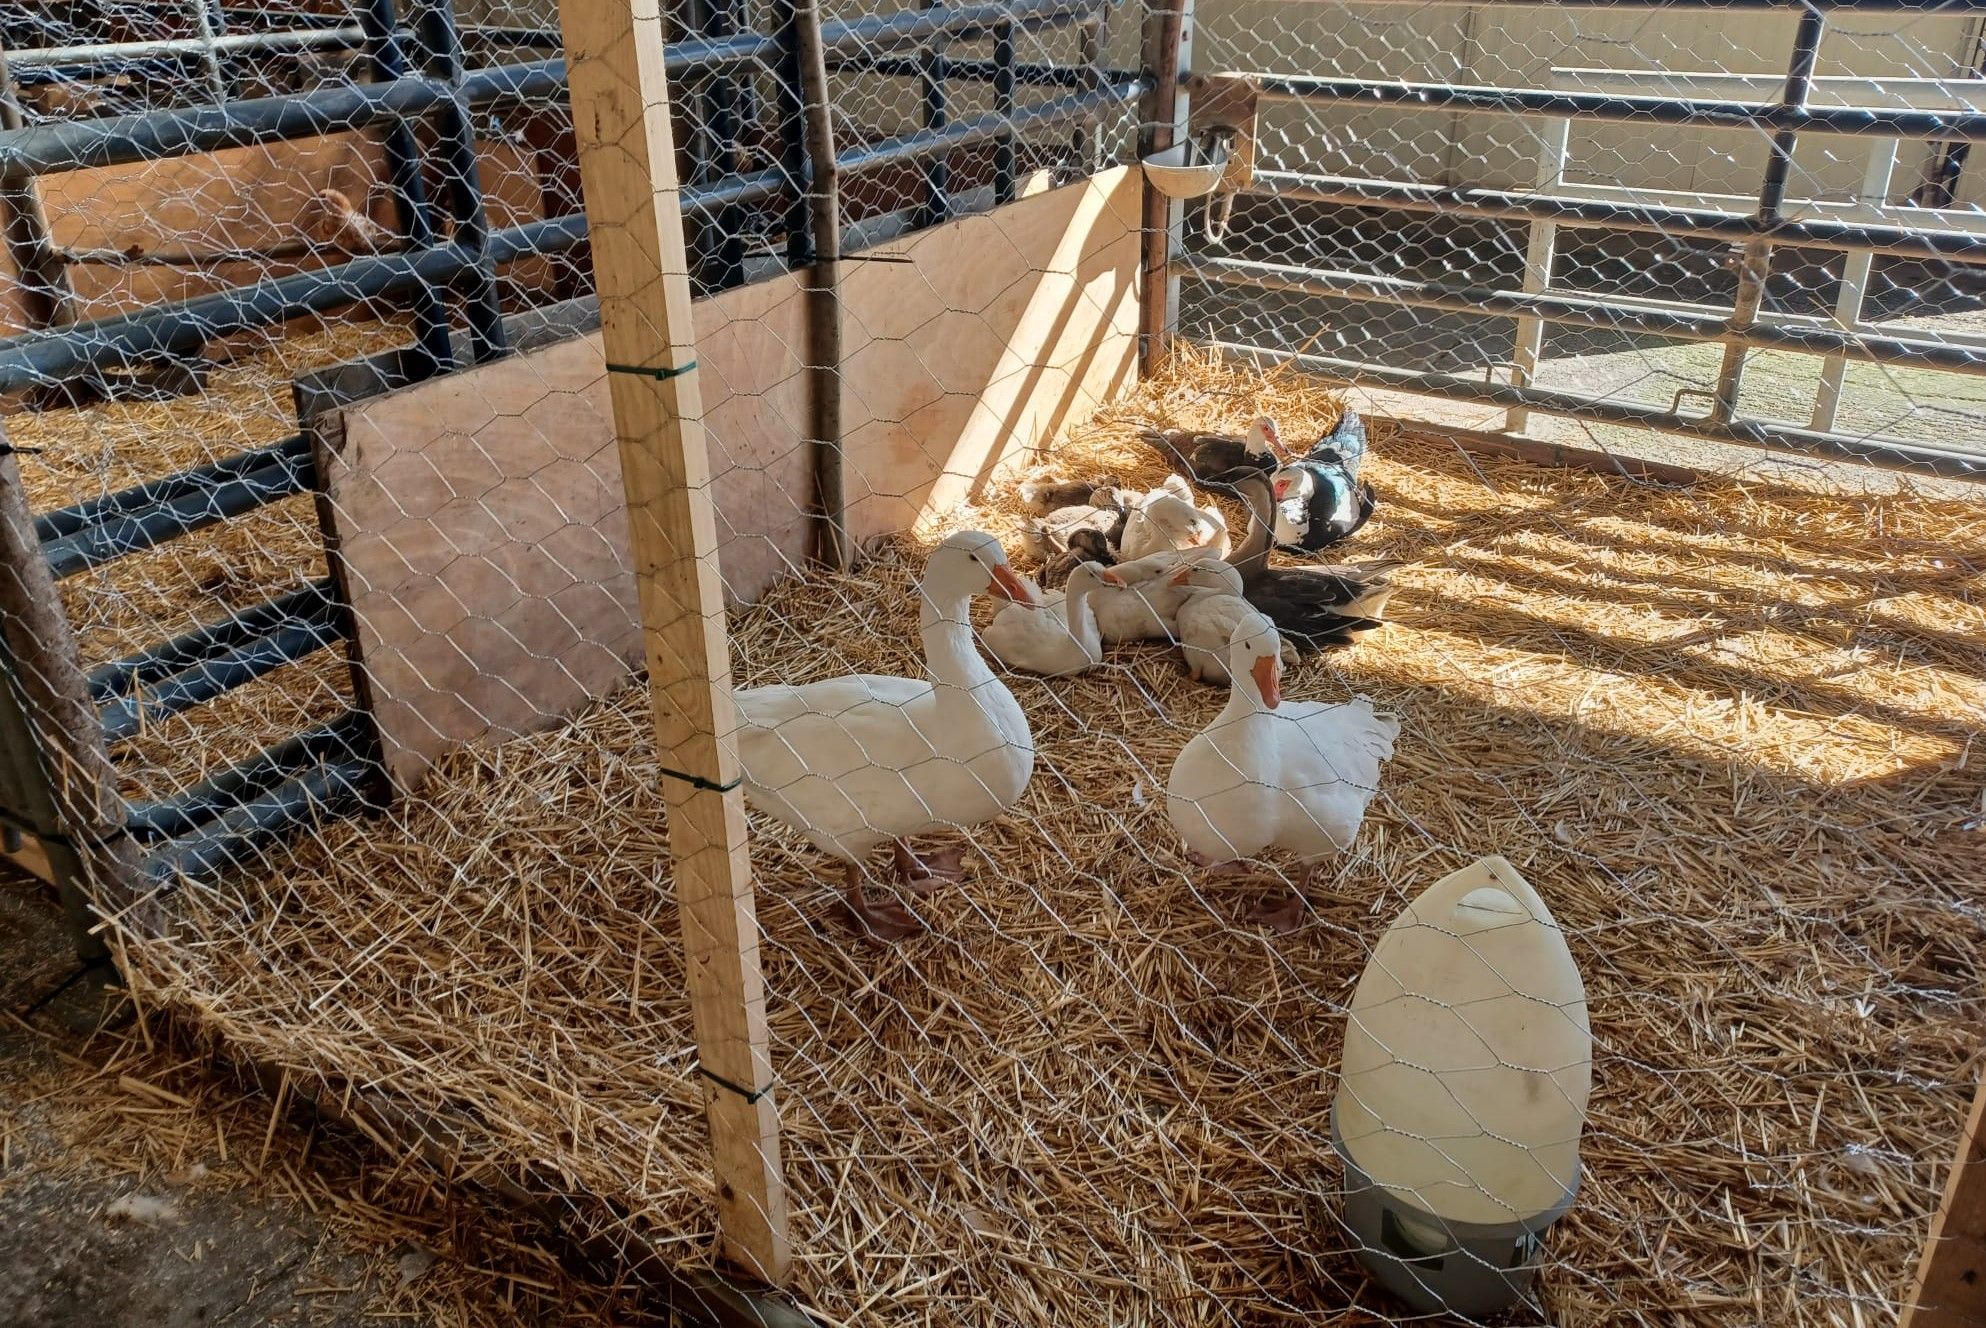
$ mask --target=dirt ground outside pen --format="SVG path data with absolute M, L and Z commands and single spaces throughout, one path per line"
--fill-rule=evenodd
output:
M 58 912 L 31 882 L 11 875 L 0 881 L 0 1328 L 355 1328 L 380 1324 L 584 1328 L 659 1322 L 612 1288 L 575 1282 L 538 1244 L 542 1233 L 485 1206 L 464 1205 L 425 1185 L 409 1187 L 399 1169 L 365 1141 L 329 1132 L 214 1069 L 193 1045 L 175 1035 L 147 1048 L 144 1029 L 127 1025 L 86 1036 L 56 1020 L 45 1000 L 75 969 L 70 939 Z

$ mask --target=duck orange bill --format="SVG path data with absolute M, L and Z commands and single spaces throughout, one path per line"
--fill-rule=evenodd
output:
M 1278 656 L 1258 658 L 1253 666 L 1252 673 L 1266 708 L 1274 710 L 1279 704 L 1281 660 Z
M 1037 606 L 1031 587 L 1006 564 L 998 564 L 991 568 L 992 582 L 989 588 L 993 596 L 1031 608 Z

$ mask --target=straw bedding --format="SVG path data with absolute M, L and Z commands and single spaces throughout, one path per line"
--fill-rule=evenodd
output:
M 1367 1283 L 1329 1217 L 1341 1177 L 1327 1138 L 1343 1008 L 1375 937 L 1413 892 L 1482 853 L 1506 854 L 1554 908 L 1587 980 L 1597 1060 L 1584 1189 L 1549 1241 L 1542 1305 L 1554 1323 L 1887 1323 L 1925 1230 L 1975 1077 L 1985 1000 L 1980 757 L 1986 508 L 1903 496 L 1844 499 L 1753 490 L 1717 480 L 1671 489 L 1468 457 L 1442 442 L 1381 430 L 1368 470 L 1382 507 L 1346 554 L 1407 559 L 1388 629 L 1292 673 L 1287 696 L 1371 695 L 1405 721 L 1379 802 L 1301 934 L 1274 940 L 1231 923 L 1251 887 L 1192 877 L 1164 820 L 1162 787 L 1173 753 L 1222 703 L 1156 648 L 1118 652 L 1107 668 L 1068 682 L 1016 681 L 1042 755 L 1024 804 L 972 836 L 973 877 L 919 904 L 933 934 L 884 954 L 852 944 L 822 862 L 769 826 L 755 823 L 754 857 L 800 1299 L 834 1323 L 1363 1323 L 1398 1311 Z M 418 799 L 369 824 L 328 824 L 257 880 L 184 893 L 179 937 L 134 945 L 142 991 L 252 1055 L 469 1123 L 461 1167 L 529 1168 L 587 1194 L 690 1263 L 707 1258 L 710 1186 L 645 691 L 635 687 L 549 733 L 447 758 Z M 917 546 L 889 540 L 853 575 L 787 583 L 732 620 L 742 683 L 914 670 Z M 1339 403 L 1313 383 L 1191 363 L 1063 438 L 1055 460 L 1079 472 L 1155 473 L 1133 439 L 1138 418 L 1233 426 L 1266 407 L 1295 439 L 1332 423 Z M 1016 509 L 1000 492 L 946 522 L 1013 533 Z
M 87 500 L 278 441 L 297 431 L 291 382 L 306 371 L 353 360 L 410 340 L 403 321 L 356 322 L 243 338 L 229 361 L 213 369 L 204 393 L 160 401 L 125 400 L 10 417 L 5 427 L 13 443 L 40 451 L 21 457 L 21 469 L 30 508 L 39 513 Z M 131 653 L 326 575 L 322 538 L 311 497 L 300 495 L 68 578 L 58 587 L 83 660 L 88 666 Z M 350 705 L 348 671 L 341 650 L 326 650 L 197 710 L 156 723 L 118 751 L 126 797 L 163 798 L 208 772 L 245 757 L 300 728 L 324 721 Z

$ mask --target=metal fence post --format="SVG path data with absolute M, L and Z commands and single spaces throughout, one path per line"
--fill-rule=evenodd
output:
M 1776 131 L 1760 191 L 1753 235 L 1745 244 L 1728 332 L 1732 338 L 1725 347 L 1709 418 L 1722 424 L 1735 418 L 1748 348 L 1743 338 L 1757 322 L 1766 291 L 1774 242 L 1770 235 L 1780 222 L 1798 135 L 1791 127 Z M 1825 24 L 1824 12 L 1810 5 L 1803 10 L 1797 27 L 1786 85 L 1780 106 L 1792 113 L 1805 109 Z

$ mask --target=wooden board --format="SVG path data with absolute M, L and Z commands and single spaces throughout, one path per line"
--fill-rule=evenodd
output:
M 787 1280 L 791 1258 L 755 900 L 731 686 L 731 670 L 702 383 L 673 141 L 661 0 L 561 0 L 560 7 L 625 500 L 658 759 L 677 776 L 663 780 L 670 859 L 712 1156 L 719 1258 L 774 1286 Z
M 193 156 L 86 169 L 43 177 L 38 181 L 54 244 L 67 250 L 124 250 L 135 244 L 151 252 L 210 252 L 270 248 L 299 239 L 293 220 L 316 191 L 333 187 L 360 201 L 375 221 L 392 227 L 394 216 L 378 144 L 355 132 L 284 142 L 275 142 Z M 81 263 L 68 267 L 81 319 L 101 318 L 160 303 L 188 299 L 342 260 L 332 257 L 219 263 L 199 268 Z M 541 193 L 529 151 L 499 141 L 479 144 L 479 173 L 491 226 L 499 229 L 541 216 Z M 12 334 L 25 327 L 16 296 L 10 291 L 0 306 L 0 333 Z M 0 284 L 14 286 L 12 267 L 0 253 Z
M 1899 1328 L 1975 1328 L 1986 1323 L 1986 1080 L 1981 1080 L 1947 1182 L 1944 1196 L 1932 1224 Z
M 359 652 L 396 784 L 410 789 L 436 757 L 459 745 L 532 731 L 621 686 L 642 654 L 602 343 L 597 333 L 352 406 L 331 424 L 327 512 L 356 610 Z M 1124 169 L 910 237 L 886 250 L 913 263 L 850 262 L 845 268 L 845 413 L 851 532 L 858 541 L 941 513 L 1130 381 L 1135 353 L 1139 180 Z M 806 556 L 806 392 L 801 360 L 804 313 L 798 279 L 789 275 L 698 303 L 694 315 L 703 405 L 712 458 L 720 567 L 728 597 L 749 602 Z

